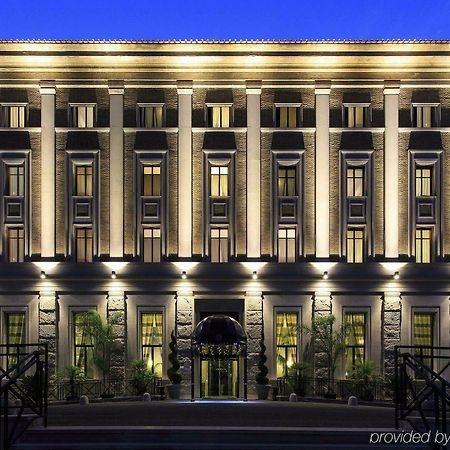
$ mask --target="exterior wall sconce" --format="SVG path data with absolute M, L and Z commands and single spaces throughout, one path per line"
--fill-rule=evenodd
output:
M 324 271 L 322 277 L 322 279 L 327 280 L 329 277 L 328 272 L 326 271 Z
M 183 271 L 181 275 L 182 280 L 183 279 L 187 279 L 187 276 L 186 271 Z
M 117 277 L 116 272 L 114 271 L 111 272 L 111 277 L 112 279 L 116 279 Z
M 252 278 L 254 280 L 256 280 L 258 278 L 257 271 L 253 271 Z
M 47 277 L 46 273 L 44 273 L 46 272 L 42 270 L 40 274 L 40 278 L 42 279 L 46 279 Z
M 400 276 L 399 272 L 397 270 L 394 274 L 393 278 L 395 279 L 393 280 L 399 280 Z

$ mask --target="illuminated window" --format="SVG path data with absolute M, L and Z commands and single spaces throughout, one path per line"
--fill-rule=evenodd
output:
M 76 262 L 93 262 L 93 231 L 91 227 L 75 227 L 76 247 Z
M 0 126 L 6 128 L 22 128 L 26 127 L 26 121 L 27 105 L 1 105 Z
M 160 262 L 161 258 L 161 232 L 159 228 L 143 228 L 143 262 Z
M 296 175 L 296 167 L 282 167 L 284 166 L 278 168 L 278 196 L 282 197 L 289 196 L 297 196 Z
M 142 191 L 144 196 L 161 196 L 161 169 L 160 165 L 156 164 L 143 165 L 143 187 Z
M 231 105 L 217 105 L 213 106 L 207 106 L 207 126 L 214 128 L 227 128 L 231 126 L 231 109 L 232 109 Z
M 344 127 L 351 128 L 355 128 L 370 127 L 370 106 L 344 105 Z
M 7 227 L 7 250 L 8 262 L 23 262 L 25 254 L 25 246 L 24 231 L 23 227 Z
M 298 312 L 284 312 L 278 311 L 276 314 L 276 374 L 277 378 L 288 376 L 288 369 L 298 362 L 297 352 L 298 354 L 298 325 Z
M 84 104 L 78 105 L 70 105 L 70 126 L 76 128 L 91 128 L 95 126 L 95 112 L 96 106 L 93 104 L 88 105 Z
M 6 165 L 6 195 L 11 196 L 24 196 L 25 188 L 25 167 L 22 165 Z
M 278 262 L 285 263 L 290 263 L 296 261 L 296 228 L 281 227 L 278 231 Z
M 5 328 L 5 340 L 8 347 L 7 351 L 8 355 L 8 361 L 7 366 L 10 367 L 17 363 L 18 354 L 23 353 L 23 351 L 18 347 L 14 347 L 15 345 L 19 346 L 26 343 L 26 319 L 25 312 L 8 312 L 4 314 Z
M 365 195 L 364 182 L 364 167 L 347 167 L 347 196 L 352 197 L 357 197 Z
M 416 263 L 430 263 L 432 260 L 432 230 L 429 228 L 417 228 L 416 231 L 415 247 L 416 253 Z
M 431 196 L 432 194 L 432 167 L 428 167 L 418 166 L 415 171 L 416 185 L 416 196 L 420 197 Z
M 435 127 L 439 126 L 439 117 L 440 113 L 439 109 L 439 105 L 416 104 L 412 106 L 413 126 L 419 128 L 428 128 Z
M 164 109 L 163 105 L 139 105 L 139 119 L 138 126 L 142 128 L 163 128 L 163 115 Z
M 228 228 L 211 227 L 210 246 L 210 250 L 211 262 L 217 263 L 228 262 L 229 255 L 228 244 Z
M 93 165 L 80 165 L 74 165 L 75 177 L 75 196 L 93 196 Z
M 364 258 L 364 230 L 360 228 L 349 228 L 347 231 L 347 263 L 362 263 Z
M 228 196 L 228 166 L 218 166 L 210 165 L 210 195 L 214 197 L 224 197 Z
M 92 337 L 88 330 L 88 322 L 86 319 L 86 312 L 75 312 L 72 317 L 73 321 L 73 348 L 74 366 L 75 366 L 81 369 L 85 377 L 90 378 L 94 378 L 94 347 Z
M 413 345 L 417 347 L 414 351 L 415 355 L 422 359 L 425 364 L 432 367 L 432 359 L 429 357 L 432 356 L 432 349 L 422 347 L 434 347 L 435 318 L 435 313 L 417 312 L 413 313 Z
M 356 363 L 365 361 L 366 355 L 366 313 L 351 313 L 345 313 L 345 323 L 346 327 L 345 342 L 345 365 L 346 375 L 350 375 L 354 371 Z
M 140 316 L 140 335 L 141 357 L 146 363 L 147 369 L 159 377 L 162 377 L 163 361 L 162 357 L 163 339 L 163 312 L 143 312 Z
M 298 106 L 275 106 L 275 127 L 280 128 L 295 128 L 300 127 L 301 108 Z

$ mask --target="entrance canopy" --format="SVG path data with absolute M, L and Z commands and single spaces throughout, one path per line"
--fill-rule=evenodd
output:
M 247 337 L 241 325 L 234 319 L 228 316 L 220 314 L 216 314 L 207 317 L 198 323 L 191 337 L 193 356 L 201 356 L 205 359 L 227 359 L 245 355 L 247 346 Z

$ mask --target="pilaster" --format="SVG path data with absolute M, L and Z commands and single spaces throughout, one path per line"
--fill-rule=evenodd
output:
M 385 292 L 383 298 L 383 324 L 382 335 L 383 343 L 382 347 L 384 352 L 384 375 L 392 375 L 395 371 L 395 346 L 400 344 L 401 340 L 402 305 L 400 292 Z
M 255 378 L 258 370 L 257 366 L 259 357 L 258 354 L 260 350 L 260 341 L 262 337 L 263 327 L 263 299 L 262 292 L 258 291 L 248 291 L 245 295 L 245 329 L 247 336 L 247 363 L 248 371 L 247 375 L 248 383 L 248 393 L 249 397 L 256 397 L 256 382 Z
M 111 363 L 110 372 L 110 379 L 123 379 L 126 375 L 126 364 L 127 360 L 126 355 L 127 341 L 126 298 L 124 291 L 109 291 L 107 299 L 107 317 L 114 315 L 116 320 L 114 327 L 114 332 L 116 336 L 116 345 L 118 349 L 118 353 L 114 355 Z
M 181 398 L 187 398 L 190 396 L 191 380 L 191 340 L 190 338 L 193 330 L 194 320 L 194 295 L 192 291 L 178 291 L 176 297 L 176 329 L 178 353 L 180 365 L 180 375 L 182 376 L 181 387 Z
M 58 329 L 58 306 L 57 295 L 55 291 L 41 291 L 39 294 L 39 324 L 38 339 L 39 343 L 46 343 L 48 350 L 48 370 L 49 378 L 53 380 L 56 376 L 57 368 L 57 351 Z
M 325 291 L 319 291 L 314 293 L 313 300 L 313 320 L 318 317 L 326 317 L 332 315 L 332 299 L 331 292 Z M 327 366 L 324 354 L 314 349 L 314 370 L 316 378 L 320 378 L 327 379 Z

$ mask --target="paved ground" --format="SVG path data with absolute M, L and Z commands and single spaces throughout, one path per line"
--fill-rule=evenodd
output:
M 394 408 L 370 406 L 349 406 L 341 404 L 320 403 L 258 402 L 186 402 L 154 401 L 149 403 L 139 402 L 116 402 L 94 403 L 85 406 L 77 405 L 60 405 L 48 406 L 48 426 L 235 426 L 250 427 L 254 426 L 279 427 L 323 427 L 394 428 Z

